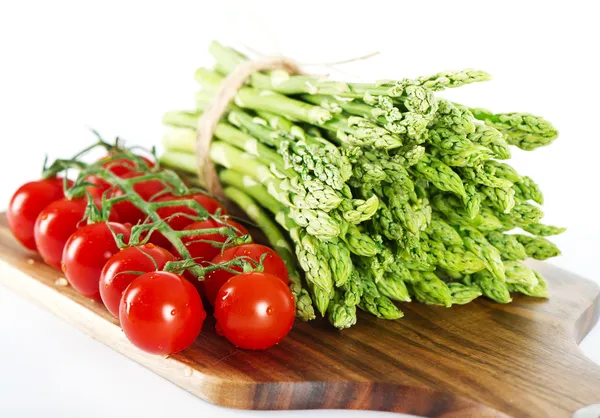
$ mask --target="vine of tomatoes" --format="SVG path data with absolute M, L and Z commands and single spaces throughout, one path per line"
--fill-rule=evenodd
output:
M 221 203 L 204 193 L 188 189 L 174 173 L 163 170 L 152 160 L 109 145 L 102 141 L 98 144 L 109 150 L 106 156 L 88 166 L 78 159 L 57 161 L 44 171 L 42 179 L 24 184 L 13 194 L 7 213 L 9 226 L 16 239 L 28 250 L 38 252 L 47 265 L 63 271 L 70 285 L 81 294 L 105 306 L 119 321 L 126 336 L 138 348 L 154 354 L 169 355 L 188 348 L 199 337 L 206 315 L 203 299 L 213 306 L 217 332 L 242 349 L 263 350 L 279 343 L 291 329 L 295 314 L 294 298 L 288 286 L 289 278 L 285 263 L 271 248 L 252 242 L 245 227 L 231 218 Z M 67 168 L 80 170 L 75 181 L 66 178 Z

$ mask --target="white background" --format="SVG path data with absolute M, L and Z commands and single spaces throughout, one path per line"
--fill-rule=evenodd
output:
M 514 166 L 535 178 L 545 191 L 547 222 L 567 226 L 569 231 L 555 239 L 565 254 L 551 262 L 598 281 L 596 269 L 600 246 L 600 226 L 598 222 L 599 116 L 598 14 L 593 1 L 543 2 L 510 1 L 496 2 L 356 1 L 258 1 L 238 2 L 24 1 L 0 3 L 0 209 L 19 185 L 38 176 L 44 154 L 66 157 L 93 140 L 86 127 L 94 127 L 108 137 L 119 135 L 136 144 L 159 144 L 162 132 L 161 117 L 164 111 L 192 106 L 195 87 L 192 74 L 197 66 L 211 64 L 206 49 L 210 40 L 217 39 L 241 48 L 247 46 L 266 54 L 284 54 L 306 64 L 333 62 L 378 51 L 382 54 L 369 60 L 335 68 L 306 67 L 311 71 L 367 80 L 428 74 L 447 69 L 476 67 L 494 75 L 494 81 L 447 92 L 456 101 L 500 111 L 526 111 L 547 117 L 562 133 L 555 145 L 529 153 L 514 152 Z M 57 416 L 126 417 L 201 416 L 242 417 L 268 414 L 226 410 L 204 403 L 10 293 L 0 287 L 0 417 Z M 600 364 L 600 332 L 597 328 L 581 347 Z M 375 413 L 309 412 L 314 417 L 379 416 Z M 269 415 L 275 417 L 309 416 L 307 412 L 286 412 Z

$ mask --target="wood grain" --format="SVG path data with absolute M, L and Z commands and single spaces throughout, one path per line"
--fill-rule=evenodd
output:
M 547 264 L 534 264 L 548 280 L 552 297 L 548 302 L 517 296 L 512 304 L 501 305 L 482 299 L 470 304 L 449 309 L 412 303 L 402 305 L 406 318 L 396 321 L 381 321 L 369 315 L 360 315 L 357 326 L 341 332 L 333 330 L 325 321 L 299 322 L 281 344 L 265 352 L 250 352 L 237 349 L 213 332 L 214 322 L 208 320 L 200 337 L 192 347 L 172 357 L 164 358 L 142 353 L 128 342 L 116 322 L 101 305 L 81 296 L 72 288 L 54 284 L 61 274 L 42 263 L 38 257 L 24 251 L 13 239 L 2 214 L 0 218 L 0 283 L 41 305 L 59 317 L 81 329 L 95 338 L 199 397 L 215 404 L 242 409 L 292 409 L 337 408 L 394 411 L 429 417 L 494 417 L 505 416 L 528 417 L 567 417 L 583 406 L 600 402 L 600 368 L 582 354 L 577 345 L 598 320 L 600 301 L 597 285 Z

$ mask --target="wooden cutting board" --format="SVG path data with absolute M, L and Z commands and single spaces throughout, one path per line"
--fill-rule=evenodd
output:
M 596 285 L 547 264 L 534 264 L 549 281 L 551 299 L 547 301 L 517 296 L 511 305 L 498 305 L 482 298 L 473 303 L 448 309 L 413 303 L 402 305 L 406 317 L 397 321 L 379 320 L 370 315 L 359 315 L 358 324 L 349 330 L 336 331 L 324 321 L 299 322 L 281 344 L 264 352 L 238 350 L 214 332 L 214 321 L 208 319 L 200 337 L 191 348 L 167 359 L 141 352 L 127 341 L 114 318 L 101 305 L 81 296 L 70 286 L 60 286 L 62 274 L 43 264 L 38 257 L 24 251 L 11 236 L 4 215 L 0 215 L 0 282 L 111 347 L 204 400 L 223 406 L 247 409 L 362 409 L 400 412 L 429 417 L 509 416 L 569 417 L 579 408 L 600 402 L 600 368 L 582 354 L 577 345 L 598 320 L 600 309 L 599 291 Z

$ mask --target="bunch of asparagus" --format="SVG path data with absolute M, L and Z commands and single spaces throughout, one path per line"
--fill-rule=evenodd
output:
M 536 297 L 548 297 L 546 282 L 538 273 L 522 263 L 526 258 L 545 259 L 560 254 L 558 248 L 544 237 L 560 233 L 565 229 L 541 224 L 543 195 L 534 181 L 502 161 L 511 158 L 510 145 L 529 151 L 553 142 L 558 133 L 544 118 L 522 113 L 496 114 L 480 108 L 470 108 L 435 96 L 435 92 L 489 79 L 488 73 L 468 70 L 439 73 L 431 76 L 368 84 L 342 82 L 279 71 L 253 74 L 217 125 L 209 157 L 220 169 L 219 175 L 227 196 L 245 210 L 289 264 L 298 317 L 306 321 L 315 317 L 315 309 L 337 328 L 348 328 L 357 322 L 357 308 L 386 319 L 397 319 L 404 315 L 394 302 L 416 301 L 448 307 L 469 302 L 482 295 L 500 303 L 509 303 L 514 292 Z M 209 48 L 217 63 L 213 69 L 197 69 L 196 79 L 202 88 L 196 95 L 197 108 L 190 112 L 167 112 L 163 122 L 171 127 L 165 135 L 162 164 L 198 177 L 194 154 L 197 122 L 228 74 L 248 58 L 234 50 L 214 42 Z

